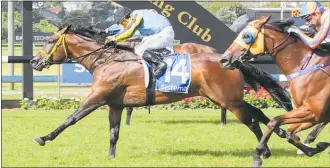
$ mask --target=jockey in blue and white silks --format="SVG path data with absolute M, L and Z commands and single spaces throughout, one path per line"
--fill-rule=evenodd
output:
M 288 29 L 288 32 L 292 32 L 296 33 L 299 38 L 312 49 L 314 49 L 318 47 L 321 43 L 329 43 L 330 41 L 330 15 L 329 8 L 324 8 L 320 2 L 314 1 L 316 2 L 307 2 L 301 6 L 300 12 L 300 16 L 309 24 L 315 26 L 317 32 L 314 37 L 310 37 L 296 27 L 292 26 Z
M 150 50 L 166 48 L 170 47 L 173 53 L 174 31 L 168 19 L 154 10 L 144 9 L 131 11 L 128 7 L 123 7 L 116 10 L 115 17 L 116 23 L 122 26 L 123 30 L 113 36 L 109 36 L 106 43 L 117 42 L 125 41 L 132 37 L 137 30 L 142 37 L 143 37 L 142 41 L 134 47 L 134 51 L 136 55 L 142 56 L 142 58 L 152 63 L 156 64 L 155 75 L 158 75 L 165 70 L 167 66 L 165 62 L 152 52 Z

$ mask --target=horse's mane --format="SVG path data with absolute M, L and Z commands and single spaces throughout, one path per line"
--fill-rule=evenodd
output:
M 290 19 L 291 20 L 282 20 L 270 22 L 269 25 L 270 25 L 276 28 L 283 33 L 288 34 L 287 29 L 294 24 L 294 20 Z M 315 26 L 310 25 L 310 26 L 306 28 L 307 27 L 303 28 L 298 28 L 302 31 L 307 35 L 311 37 L 315 35 L 316 31 Z M 297 34 L 294 33 L 289 35 L 292 35 L 290 36 L 295 38 L 298 39 L 300 38 L 297 36 Z
M 68 31 L 76 34 L 79 35 L 80 35 L 84 37 L 86 37 L 92 40 L 94 40 L 98 43 L 104 43 L 106 40 L 107 35 L 106 34 L 102 34 L 98 33 L 90 27 L 76 27 L 78 28 L 73 28 Z
M 286 29 L 295 23 L 294 22 L 293 20 L 278 20 L 276 21 L 270 22 L 269 24 L 277 28 L 283 32 L 287 33 L 286 32 Z
M 70 28 L 68 32 L 69 33 L 73 33 L 79 36 L 85 40 L 90 42 L 92 41 L 97 43 L 101 45 L 104 45 L 106 38 L 109 35 L 104 33 L 99 33 L 101 30 L 94 28 L 90 26 L 86 27 L 80 27 L 80 26 L 78 27 Z M 114 48 L 122 50 L 124 50 L 132 52 L 134 50 L 131 48 L 126 46 L 118 45 L 111 45 L 113 46 L 109 46 L 109 48 Z M 66 26 L 66 25 L 62 25 L 58 27 L 60 31 L 62 29 Z
M 106 40 L 106 38 L 108 35 L 104 33 L 99 33 L 103 31 L 101 29 L 97 29 L 91 26 L 84 27 L 82 26 L 74 26 L 66 24 L 62 24 L 62 25 L 57 26 L 59 31 L 67 26 L 70 26 L 68 33 L 73 33 L 77 35 L 84 36 L 82 37 L 89 38 L 84 40 L 90 41 L 94 40 L 95 41 L 98 43 L 104 43 Z

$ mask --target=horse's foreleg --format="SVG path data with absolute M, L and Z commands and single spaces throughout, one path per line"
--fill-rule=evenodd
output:
M 116 144 L 119 138 L 119 134 L 121 118 L 123 109 L 122 107 L 116 108 L 111 107 L 110 110 L 109 114 L 110 130 L 110 142 L 109 157 L 114 158 L 116 154 Z
M 44 146 L 46 141 L 51 141 L 53 140 L 62 132 L 68 127 L 75 124 L 77 122 L 92 112 L 99 107 L 106 104 L 106 102 L 103 98 L 102 94 L 92 93 L 84 100 L 84 101 L 77 110 L 73 113 L 66 119 L 62 125 L 61 125 L 56 129 L 47 135 L 45 136 L 34 139 L 39 145 Z
M 260 156 L 262 153 L 266 148 L 265 148 L 274 129 L 282 125 L 287 124 L 303 123 L 310 122 L 316 122 L 315 117 L 311 111 L 310 112 L 310 107 L 307 105 L 303 105 L 298 108 L 291 111 L 282 115 L 278 116 L 273 119 L 268 123 L 267 128 L 260 142 L 257 147 L 253 158 L 253 162 L 252 167 L 260 167 L 262 163 Z M 310 148 L 301 143 L 297 137 L 291 135 L 287 135 L 288 142 L 292 144 L 309 156 L 312 156 L 317 153 L 321 152 L 327 148 L 328 146 L 329 148 L 329 143 L 322 142 L 318 144 L 316 148 Z
M 305 130 L 314 126 L 315 124 L 316 123 L 306 122 L 308 123 L 304 123 L 294 124 L 289 127 L 288 132 L 289 134 L 287 135 L 292 137 L 290 138 L 294 138 L 299 141 L 300 141 L 300 138 L 296 138 L 296 135 L 301 131 Z M 300 150 L 298 149 L 297 154 L 305 154 Z M 309 145 L 307 144 L 303 144 L 305 145 L 309 147 Z M 312 133 L 314 131 L 313 129 Z
M 310 142 L 311 143 L 314 142 L 314 141 L 318 135 L 322 130 L 328 123 L 329 122 L 323 122 L 321 123 L 316 125 L 310 134 L 309 134 L 304 142 L 304 146 L 305 145 L 309 147 Z M 288 131 L 288 132 L 292 133 L 290 135 L 291 137 L 295 137 L 297 134 L 298 133 L 311 127 L 315 125 L 314 123 L 303 123 L 301 124 L 295 124 L 291 126 L 290 127 Z M 297 154 L 305 154 L 302 151 L 298 149 Z
M 126 107 L 127 114 L 126 119 L 126 125 L 130 125 L 131 116 L 133 111 L 133 107 Z

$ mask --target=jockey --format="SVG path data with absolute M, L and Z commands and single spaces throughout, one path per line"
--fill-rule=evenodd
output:
M 174 40 L 174 31 L 168 19 L 162 15 L 158 14 L 156 11 L 147 9 L 131 11 L 128 7 L 122 7 L 117 10 L 115 14 L 115 20 L 117 24 L 121 25 L 124 29 L 117 34 L 116 35 L 107 37 L 106 45 L 112 42 L 121 42 L 127 40 L 131 37 L 137 30 L 143 38 L 141 42 L 134 47 L 134 53 L 146 60 L 156 65 L 154 74 L 157 76 L 167 68 L 167 64 L 155 54 L 149 50 L 160 49 L 168 47 L 172 48 Z
M 330 42 L 329 38 L 330 32 L 330 13 L 328 7 L 327 9 L 322 6 L 320 2 L 314 1 L 316 2 L 307 2 L 301 6 L 300 12 L 300 16 L 309 24 L 315 26 L 317 32 L 314 37 L 310 37 L 308 36 L 302 31 L 298 28 L 294 26 L 292 26 L 286 31 L 295 33 L 300 39 L 312 49 L 314 49 L 318 47 L 321 43 L 328 43 Z

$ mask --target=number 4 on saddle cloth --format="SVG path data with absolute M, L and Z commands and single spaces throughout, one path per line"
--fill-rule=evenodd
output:
M 154 92 L 155 90 L 163 92 L 188 93 L 191 80 L 191 63 L 190 56 L 186 54 L 178 53 L 174 53 L 161 58 L 167 63 L 167 68 L 163 73 L 156 77 L 150 76 L 152 75 L 151 71 L 152 67 L 152 65 L 147 62 L 143 60 L 142 62 L 144 69 L 145 75 L 145 85 L 147 89 L 147 91 L 149 87 L 151 92 Z M 146 96 L 148 97 L 148 92 Z

